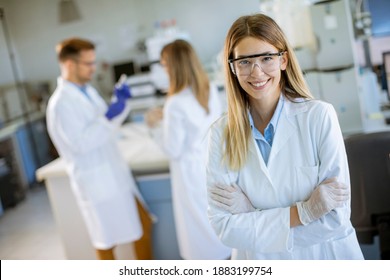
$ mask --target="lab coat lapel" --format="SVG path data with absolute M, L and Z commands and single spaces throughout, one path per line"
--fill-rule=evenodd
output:
M 67 81 L 62 80 L 61 82 L 63 87 L 65 88 L 65 92 L 67 92 L 67 94 L 72 94 L 77 101 L 77 105 L 76 103 L 75 106 L 79 106 L 85 108 L 85 107 L 94 106 L 92 99 L 91 100 L 83 93 L 82 93 L 80 89 L 79 89 L 73 84 Z
M 249 155 L 255 158 L 256 160 L 256 161 L 260 167 L 261 172 L 267 177 L 270 182 L 271 182 L 270 175 L 267 167 L 259 149 L 254 138 L 251 136 L 249 140 Z M 254 167 L 253 166 L 253 170 L 258 170 L 258 168 Z
M 81 90 L 77 89 L 78 98 L 81 100 L 79 101 L 84 103 L 83 104 L 84 108 L 88 108 L 92 111 L 95 111 L 101 113 L 102 109 L 98 99 L 91 91 L 89 87 L 87 87 L 87 92 L 88 96 L 85 95 Z
M 297 127 L 294 123 L 294 119 L 296 115 L 307 110 L 307 105 L 300 99 L 295 102 L 291 102 L 287 97 L 285 100 L 284 108 L 281 113 L 274 137 L 273 144 L 271 149 L 270 156 L 268 162 L 268 166 L 273 159 L 286 144 L 293 134 L 297 132 Z M 250 137 L 249 142 L 249 155 L 256 157 L 261 171 L 268 179 L 272 183 L 271 177 L 268 169 L 253 137 Z
M 287 143 L 291 136 L 297 132 L 297 128 L 294 122 L 294 117 L 298 114 L 307 110 L 307 106 L 304 102 L 294 103 L 286 98 L 285 101 L 284 108 L 281 113 L 279 121 L 277 125 L 271 150 L 268 162 L 269 165 L 275 156 L 276 157 L 278 153 L 283 147 Z
M 84 104 L 90 104 L 87 106 L 91 106 L 95 107 L 96 105 L 96 100 L 95 102 L 94 97 L 91 93 L 88 87 L 87 86 L 86 92 L 87 92 L 86 94 L 79 89 L 79 95 L 82 100 L 83 100 Z

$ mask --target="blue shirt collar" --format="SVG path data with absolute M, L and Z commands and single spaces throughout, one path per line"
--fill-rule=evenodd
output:
M 69 82 L 76 87 L 89 99 L 90 99 L 90 97 L 87 91 L 87 84 L 81 85 L 76 84 L 72 82 Z
M 281 113 L 283 108 L 284 102 L 284 97 L 283 93 L 281 93 L 279 98 L 278 105 L 276 105 L 276 108 L 271 120 L 268 124 L 264 131 L 271 129 L 272 133 L 272 135 L 275 134 L 276 128 L 278 124 L 280 116 Z M 254 125 L 252 116 L 248 109 L 249 122 L 252 130 L 253 132 L 255 128 L 256 131 L 258 131 Z

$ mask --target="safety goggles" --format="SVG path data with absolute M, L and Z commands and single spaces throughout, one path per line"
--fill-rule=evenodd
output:
M 274 71 L 280 67 L 280 57 L 286 52 L 282 52 L 274 53 L 258 54 L 242 57 L 237 58 L 228 60 L 231 70 L 235 75 L 242 76 L 246 76 L 250 75 L 253 70 L 255 65 L 261 68 L 263 72 L 268 73 Z

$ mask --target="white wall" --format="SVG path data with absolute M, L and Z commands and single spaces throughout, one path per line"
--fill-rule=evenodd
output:
M 64 24 L 60 24 L 58 20 L 58 0 L 0 0 L 0 7 L 4 8 L 8 25 L 18 64 L 20 64 L 20 74 L 22 80 L 31 81 L 54 80 L 59 73 L 54 47 L 57 42 L 69 36 L 80 36 L 94 40 L 97 44 L 98 61 L 111 63 L 135 58 L 134 56 L 140 55 L 135 46 L 139 39 L 144 39 L 153 35 L 154 23 L 158 20 L 176 19 L 179 28 L 189 33 L 193 44 L 204 64 L 214 57 L 221 50 L 227 30 L 235 19 L 240 15 L 259 12 L 259 0 L 185 0 L 74 0 L 78 6 L 82 17 L 80 21 Z M 11 72 L 4 53 L 4 39 L 0 32 L 0 85 L 12 82 L 12 76 L 2 74 Z M 110 75 L 107 71 L 104 75 Z
M 4 83 L 5 82 L 9 83 L 13 83 L 14 82 L 14 78 L 13 74 L 12 69 L 8 44 L 12 44 L 12 42 L 7 43 L 6 38 L 6 33 L 4 29 L 5 28 L 7 24 L 7 20 L 1 20 L 0 23 L 0 85 Z M 4 0 L 0 0 L 0 8 L 5 6 L 4 5 Z M 14 58 L 17 55 L 15 54 Z

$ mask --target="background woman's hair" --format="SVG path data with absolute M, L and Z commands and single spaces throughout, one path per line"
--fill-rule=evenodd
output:
M 207 74 L 204 70 L 200 61 L 193 47 L 185 40 L 176 40 L 168 44 L 161 50 L 161 58 L 166 65 L 170 81 L 168 93 L 168 96 L 178 93 L 187 87 L 191 87 L 199 104 L 204 108 L 207 113 L 209 113 L 209 108 L 208 106 L 210 86 Z

